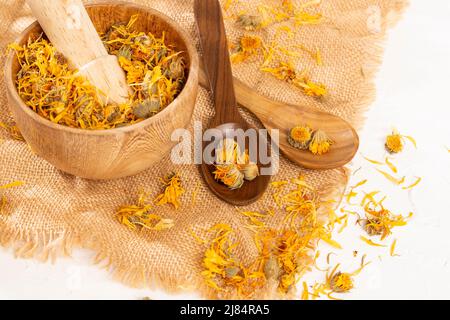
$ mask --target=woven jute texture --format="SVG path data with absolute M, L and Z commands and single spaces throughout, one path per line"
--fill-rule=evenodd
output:
M 252 260 L 257 255 L 252 232 L 244 228 L 243 219 L 234 207 L 226 204 L 212 195 L 204 184 L 196 166 L 192 165 L 174 166 L 168 156 L 152 168 L 136 176 L 118 180 L 101 182 L 88 181 L 62 173 L 34 154 L 26 144 L 12 139 L 5 130 L 0 130 L 0 185 L 16 180 L 25 181 L 25 186 L 5 191 L 8 203 L 0 219 L 0 241 L 2 245 L 12 247 L 18 257 L 51 260 L 62 254 L 70 255 L 72 249 L 78 247 L 89 248 L 96 253 L 95 261 L 106 268 L 119 280 L 133 286 L 158 286 L 170 291 L 195 289 L 207 294 L 200 276 L 204 248 L 194 240 L 189 230 L 200 232 L 219 222 L 230 223 L 236 230 L 236 240 L 240 243 L 235 255 L 244 263 Z M 320 100 L 305 96 L 300 90 L 259 71 L 257 62 L 234 66 L 234 74 L 257 91 L 273 99 L 291 103 L 308 105 L 341 116 L 359 129 L 364 119 L 363 114 L 374 98 L 373 77 L 381 61 L 382 43 L 388 28 L 393 25 L 406 5 L 406 0 L 323 0 L 319 8 L 324 17 L 322 24 L 302 26 L 292 39 L 281 35 L 278 41 L 286 45 L 300 43 L 309 48 L 317 48 L 322 52 L 323 66 L 319 66 L 307 55 L 293 60 L 296 67 L 309 69 L 312 79 L 327 84 L 329 95 Z M 170 230 L 158 232 L 134 232 L 119 224 L 114 216 L 118 206 L 133 202 L 141 188 L 157 195 L 162 189 L 160 178 L 172 171 L 179 172 L 187 191 L 182 200 L 182 208 L 176 212 L 170 206 L 156 207 L 157 214 L 175 220 L 175 227 Z M 279 173 L 272 179 L 282 180 L 304 175 L 310 184 L 323 191 L 324 196 L 339 201 L 347 182 L 346 169 L 315 172 L 301 169 L 285 159 L 281 159 Z M 0 49 L 3 50 L 34 20 L 23 0 L 0 0 Z M 199 47 L 193 12 L 193 2 L 188 0 L 133 1 L 150 6 L 170 16 L 189 32 L 194 42 Z M 208 90 L 201 89 L 192 121 L 201 121 L 205 127 L 214 112 Z M 9 113 L 3 76 L 0 81 L 0 122 L 14 123 Z M 259 3 L 273 4 L 281 1 L 256 1 L 240 1 L 236 8 L 231 8 L 225 17 L 244 9 L 252 12 Z M 252 210 L 263 210 L 274 206 L 270 190 L 261 200 L 245 209 Z M 242 33 L 230 19 L 226 19 L 227 31 L 230 41 L 235 41 Z M 276 31 L 276 26 L 260 34 L 267 39 Z M 267 223 L 275 227 L 280 220 L 281 213 Z M 192 193 L 198 185 L 197 202 L 192 206 Z M 258 124 L 249 114 L 247 118 Z

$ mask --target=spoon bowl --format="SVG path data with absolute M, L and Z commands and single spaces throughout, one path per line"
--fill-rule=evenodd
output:
M 245 181 L 241 188 L 234 190 L 230 189 L 222 183 L 218 182 L 214 177 L 215 166 L 214 165 L 204 161 L 200 166 L 200 171 L 203 177 L 210 189 L 216 196 L 225 201 L 238 206 L 242 206 L 250 204 L 258 200 L 264 193 L 270 181 L 270 176 L 258 176 L 254 181 Z M 244 121 L 241 123 L 227 123 L 214 127 L 222 133 L 222 138 L 227 137 L 229 132 L 235 132 L 240 129 L 245 131 L 250 128 Z M 265 166 L 258 162 L 259 173 Z M 258 152 L 258 150 L 253 150 L 254 152 Z

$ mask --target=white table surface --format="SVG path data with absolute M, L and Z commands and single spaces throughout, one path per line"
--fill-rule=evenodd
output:
M 412 0 L 411 5 L 397 27 L 390 32 L 383 65 L 376 81 L 378 92 L 376 102 L 371 106 L 365 128 L 361 135 L 361 146 L 360 153 L 350 166 L 355 169 L 362 168 L 352 179 L 354 183 L 368 177 L 369 183 L 361 189 L 369 191 L 378 189 L 389 195 L 386 205 L 394 211 L 407 214 L 411 210 L 415 214 L 408 226 L 394 230 L 393 238 L 398 239 L 397 250 L 401 257 L 389 257 L 389 248 L 369 247 L 358 239 L 362 231 L 357 228 L 349 228 L 336 238 L 346 248 L 331 259 L 333 263 L 342 262 L 343 271 L 352 271 L 358 267 L 359 259 L 352 256 L 353 249 L 366 254 L 372 263 L 355 279 L 355 290 L 341 297 L 348 299 L 450 299 L 450 203 L 449 199 L 450 171 L 450 154 L 447 150 L 450 146 L 450 107 L 449 98 L 445 96 L 450 90 L 449 76 L 450 72 L 450 2 L 446 0 Z M 93 252 L 78 249 L 72 258 L 60 258 L 55 265 L 42 264 L 33 260 L 17 260 L 9 250 L 0 247 L 0 299 L 140 299 L 146 296 L 156 299 L 199 299 L 195 294 L 169 295 L 162 291 L 140 290 L 129 288 L 113 280 L 109 273 L 92 264 Z M 384 160 L 385 152 L 383 146 L 385 136 L 394 126 L 403 133 L 414 136 L 418 144 L 418 150 L 407 144 L 406 151 L 395 157 L 401 173 L 411 178 L 418 176 L 423 177 L 421 184 L 409 192 L 399 189 L 374 170 L 374 166 L 362 159 L 361 155 Z M 310 284 L 323 277 L 323 273 L 315 272 L 306 277 Z M 324 255 L 332 250 L 325 245 L 321 249 Z

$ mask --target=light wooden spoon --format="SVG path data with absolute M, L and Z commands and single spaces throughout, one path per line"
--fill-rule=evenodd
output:
M 353 159 L 359 147 L 359 139 L 358 135 L 352 126 L 347 122 L 341 118 L 316 109 L 299 105 L 294 105 L 275 101 L 267 98 L 259 94 L 254 90 L 239 80 L 234 77 L 234 87 L 237 101 L 240 106 L 244 107 L 254 114 L 268 130 L 275 129 L 279 129 L 279 147 L 282 153 L 289 159 L 295 163 L 305 168 L 318 170 L 323 169 L 332 169 L 342 167 Z M 307 124 L 314 129 L 321 129 L 327 133 L 334 142 L 329 153 L 318 156 L 306 151 L 292 147 L 288 142 L 288 137 L 290 129 L 301 124 Z M 200 68 L 199 79 L 200 84 L 205 88 L 209 88 L 208 81 L 203 70 Z
M 238 129 L 248 130 L 249 126 L 240 114 L 237 108 L 237 104 L 233 84 L 233 80 L 227 42 L 220 4 L 217 0 L 196 0 L 194 8 L 204 55 L 204 59 L 207 77 L 208 88 L 211 88 L 214 98 L 214 102 L 216 113 L 210 124 L 210 128 L 218 129 L 224 136 L 227 132 L 234 132 Z M 270 175 L 258 176 L 254 181 L 246 181 L 240 189 L 232 190 L 223 184 L 215 180 L 213 172 L 215 169 L 214 165 L 209 164 L 203 161 L 200 170 L 207 184 L 213 193 L 223 200 L 234 205 L 247 205 L 259 199 L 265 191 L 270 181 Z M 249 151 L 257 154 L 258 150 L 249 150 Z M 204 148 L 208 145 L 205 142 Z

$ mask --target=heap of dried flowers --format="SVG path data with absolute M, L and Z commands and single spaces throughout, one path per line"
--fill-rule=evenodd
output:
M 133 124 L 148 118 L 159 112 L 172 102 L 181 91 L 186 80 L 185 65 L 181 52 L 175 51 L 172 46 L 166 44 L 164 33 L 160 39 L 149 33 L 139 32 L 132 29 L 138 18 L 137 14 L 131 18 L 128 24 L 115 24 L 102 38 L 109 53 L 118 57 L 120 66 L 125 70 L 127 82 L 132 89 L 132 93 L 129 102 L 120 105 L 104 104 L 99 97 L 100 92 L 75 70 L 71 70 L 67 61 L 42 34 L 38 37 L 31 37 L 25 45 L 12 44 L 8 47 L 15 50 L 21 67 L 17 75 L 16 84 L 19 95 L 28 107 L 43 117 L 55 123 L 77 128 L 98 130 L 115 128 Z

